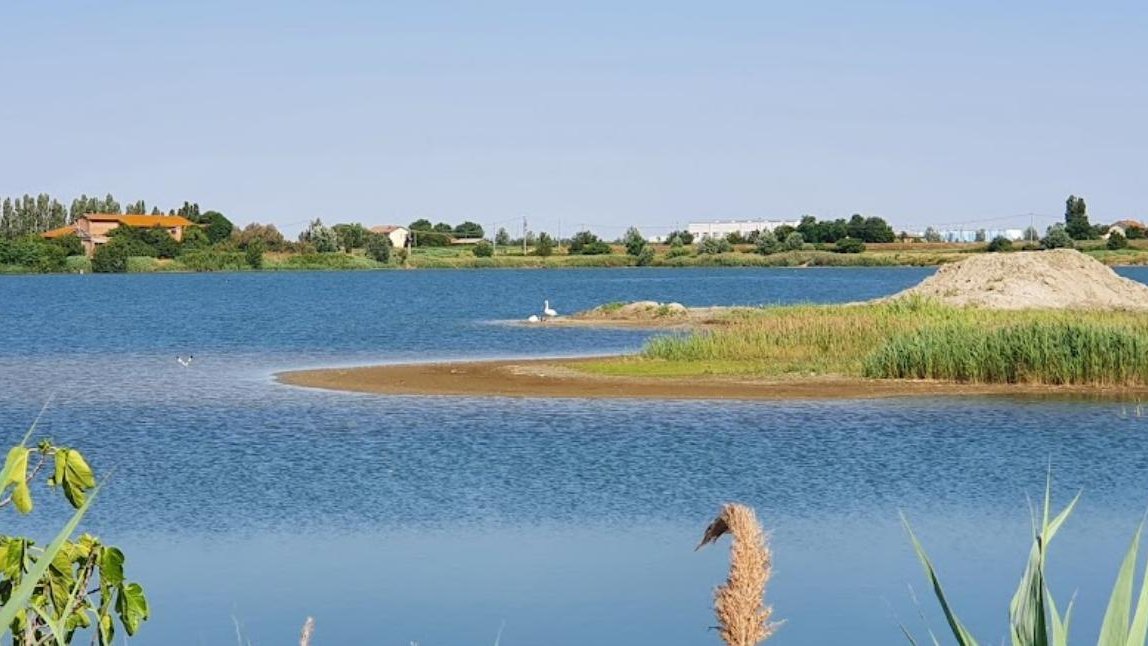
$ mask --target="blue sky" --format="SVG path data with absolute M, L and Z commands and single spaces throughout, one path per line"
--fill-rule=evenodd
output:
M 328 222 L 405 223 L 415 219 L 517 223 L 526 215 L 532 229 L 569 232 L 586 224 L 611 238 L 633 223 L 652 235 L 697 219 L 881 215 L 898 228 L 964 223 L 1027 224 L 1029 212 L 1057 218 L 1069 192 L 1086 196 L 1094 221 L 1148 216 L 1148 7 L 1144 3 L 990 2 L 933 3 L 423 2 L 126 2 L 68 1 L 0 4 L 0 76 L 6 88 L 0 106 L 0 194 L 112 192 L 123 202 L 141 198 L 166 208 L 190 198 L 239 222 L 273 222 L 292 236 L 313 216 Z

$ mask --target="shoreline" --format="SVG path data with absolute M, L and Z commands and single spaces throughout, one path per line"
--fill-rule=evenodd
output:
M 1140 401 L 1148 398 L 1148 387 L 1055 386 L 1035 384 L 970 384 L 936 381 L 879 380 L 837 376 L 778 378 L 731 377 L 675 378 L 604 376 L 577 371 L 577 365 L 595 358 L 535 359 L 396 364 L 349 368 L 333 368 L 286 371 L 272 375 L 276 382 L 290 386 L 385 395 L 535 398 L 711 400 L 817 400 L 955 396 L 1014 396 L 1038 398 Z

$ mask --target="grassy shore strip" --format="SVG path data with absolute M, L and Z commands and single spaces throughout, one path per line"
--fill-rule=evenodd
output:
M 1031 310 L 1009 311 L 950 307 L 914 298 L 902 301 L 853 305 L 805 305 L 733 310 L 726 315 L 725 324 L 686 334 L 655 337 L 638 356 L 602 359 L 581 363 L 578 369 L 599 375 L 642 377 L 702 377 L 807 378 L 833 376 L 852 378 L 932 379 L 970 383 L 1014 383 L 1098 386 L 1148 386 L 1148 318 L 1141 314 L 1113 311 Z

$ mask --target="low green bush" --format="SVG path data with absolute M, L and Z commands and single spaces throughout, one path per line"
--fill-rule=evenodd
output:
M 249 267 L 245 252 L 227 252 L 209 249 L 186 252 L 176 262 L 176 267 L 198 272 L 221 271 L 239 271 Z
M 985 249 L 989 252 L 1003 252 L 1012 250 L 1013 246 L 1012 241 L 1005 237 L 1001 236 L 996 236 L 989 243 Z

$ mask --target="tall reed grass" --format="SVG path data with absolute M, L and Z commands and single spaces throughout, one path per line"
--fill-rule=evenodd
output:
M 880 303 L 849 305 L 797 305 L 732 311 L 706 331 L 652 338 L 642 350 L 642 359 L 678 364 L 686 371 L 718 362 L 729 368 L 723 372 L 757 375 L 804 374 L 906 379 L 934 379 L 987 383 L 1033 383 L 1099 385 L 1148 385 L 1148 317 L 1130 312 L 1046 310 L 1006 311 L 950 307 L 926 299 L 911 298 Z M 640 373 L 643 362 L 631 362 L 630 369 Z
M 1062 385 L 1148 385 L 1148 336 L 1142 326 L 1115 324 L 1084 320 L 1033 320 L 988 330 L 963 321 L 898 333 L 865 359 L 863 373 L 866 377 L 908 379 L 932 379 L 978 383 L 1036 383 Z

